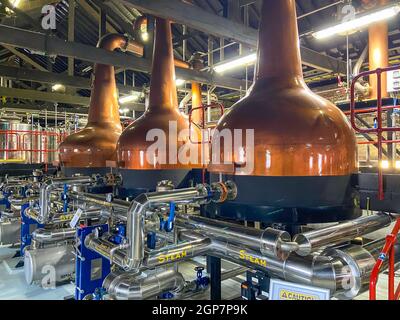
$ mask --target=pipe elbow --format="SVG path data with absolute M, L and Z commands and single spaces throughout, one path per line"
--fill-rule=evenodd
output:
M 127 47 L 129 43 L 129 39 L 127 36 L 115 33 L 111 33 L 102 37 L 99 41 L 97 45 L 98 48 L 101 48 L 109 51 L 113 51 L 117 49 L 120 49 L 125 50 Z
M 143 261 L 140 259 L 129 258 L 127 257 L 124 262 L 123 268 L 125 271 L 134 272 L 139 272 L 139 271 L 143 264 Z

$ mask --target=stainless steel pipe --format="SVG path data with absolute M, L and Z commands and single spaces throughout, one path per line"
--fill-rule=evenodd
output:
M 353 245 L 332 249 L 328 249 L 321 254 L 304 257 L 292 254 L 284 261 L 273 257 L 260 255 L 259 253 L 250 249 L 234 245 L 216 240 L 212 240 L 212 244 L 208 253 L 210 255 L 219 257 L 247 267 L 251 269 L 256 269 L 267 273 L 272 276 L 288 281 L 329 289 L 332 295 L 344 299 L 351 299 L 368 289 L 369 275 L 376 262 L 375 254 L 377 246 L 361 246 Z M 200 235 L 192 232 L 181 232 L 180 237 L 183 240 L 192 241 L 204 238 Z
M 179 292 L 183 290 L 185 286 L 185 280 L 180 273 L 172 269 L 168 270 L 164 270 L 160 272 L 154 272 L 151 276 L 146 276 L 135 273 L 124 273 L 120 274 L 110 273 L 103 282 L 103 286 L 112 297 L 119 300 L 143 300 L 157 297 L 159 295 L 165 292 L 172 291 Z
M 285 250 L 290 243 L 291 238 L 289 232 L 278 230 L 271 228 L 267 228 L 262 230 L 253 228 L 246 227 L 223 221 L 210 219 L 204 217 L 185 214 L 187 215 L 178 215 L 175 220 L 177 225 L 183 228 L 193 228 L 200 231 L 204 234 L 216 239 L 245 246 L 258 251 L 265 255 L 275 256 L 283 259 L 287 258 L 290 251 L 282 250 L 282 246 Z
M 101 206 L 102 207 L 120 209 L 125 211 L 129 209 L 130 203 L 129 201 L 120 200 L 118 199 L 113 199 L 112 203 L 107 201 L 105 196 L 86 193 L 84 193 L 70 192 L 69 194 L 70 198 L 79 202 L 88 203 Z M 126 221 L 126 216 L 125 219 Z
M 153 250 L 144 256 L 139 267 L 141 271 L 167 265 L 174 261 L 178 261 L 181 262 L 192 258 L 196 256 L 200 256 L 205 254 L 209 251 L 212 241 L 208 238 L 203 238 L 199 239 L 197 238 L 192 241 L 181 243 L 177 245 L 168 246 L 158 250 Z M 101 255 L 122 268 L 126 269 L 127 253 L 120 245 L 116 245 L 103 238 L 96 238 L 95 234 L 90 234 L 85 239 L 85 246 L 90 249 L 95 251 Z
M 38 222 L 43 224 L 48 222 L 50 218 L 50 193 L 57 188 L 62 186 L 66 184 L 68 185 L 87 184 L 92 182 L 92 178 L 87 176 L 77 176 L 79 177 L 64 178 L 60 178 L 48 179 L 44 182 L 40 188 L 39 202 L 40 210 L 37 219 Z
M 46 229 L 42 228 L 40 229 L 36 229 L 32 234 L 32 238 L 38 242 L 43 244 L 48 243 L 52 243 L 61 241 L 70 240 L 74 239 L 76 234 L 76 229 L 74 228 Z
M 373 232 L 379 229 L 384 228 L 390 225 L 393 219 L 390 215 L 382 213 L 361 217 L 357 219 L 335 225 L 325 228 L 310 231 L 295 235 L 293 239 L 294 242 L 298 243 L 299 247 L 296 251 L 296 253 L 302 256 L 306 256 L 325 246 L 332 246 L 352 240 L 357 237 Z
M 306 256 L 326 246 L 331 246 L 346 242 L 358 237 L 388 226 L 393 220 L 391 216 L 382 213 L 371 216 L 363 217 L 357 219 L 332 226 L 303 233 L 296 235 L 292 242 L 290 236 L 287 232 L 270 228 L 262 230 L 240 226 L 235 224 L 193 215 L 181 215 L 177 216 L 176 221 L 177 225 L 181 227 L 192 228 L 206 235 L 222 241 L 226 241 L 230 243 L 242 245 L 260 252 L 264 255 L 272 256 L 281 258 L 282 260 L 286 259 L 291 252 L 295 252 L 302 256 Z
M 174 201 L 175 203 L 191 201 L 192 202 L 198 199 L 203 199 L 208 196 L 208 191 L 202 186 L 198 187 L 181 189 L 166 191 L 147 193 L 138 196 L 131 204 L 128 210 L 127 219 L 127 239 L 129 244 L 124 268 L 127 270 L 137 270 L 141 267 L 144 257 L 144 247 L 145 239 L 144 232 L 146 211 L 153 205 L 157 204 L 158 205 L 167 203 Z

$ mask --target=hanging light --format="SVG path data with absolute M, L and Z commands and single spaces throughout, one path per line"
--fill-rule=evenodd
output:
M 139 99 L 139 95 L 137 94 L 130 94 L 132 95 L 125 96 L 120 98 L 119 101 L 120 104 L 125 104 L 138 101 Z
M 184 85 L 185 84 L 185 80 L 181 79 L 176 79 L 175 83 L 176 81 L 176 86 L 180 87 Z
M 65 88 L 66 89 L 64 85 L 60 84 L 54 84 L 52 87 L 52 91 L 55 92 L 65 92 Z
M 375 12 L 367 14 L 349 21 L 344 22 L 339 24 L 322 30 L 312 34 L 317 39 L 324 39 L 332 36 L 338 34 L 344 34 L 361 29 L 371 24 L 381 21 L 389 19 L 397 15 L 400 11 L 400 5 L 397 4 L 393 6 L 385 8 Z
M 257 53 L 253 53 L 248 55 L 237 58 L 234 59 L 214 66 L 214 71 L 218 73 L 222 73 L 228 70 L 234 69 L 239 67 L 242 66 L 253 64 L 255 63 L 257 59 Z

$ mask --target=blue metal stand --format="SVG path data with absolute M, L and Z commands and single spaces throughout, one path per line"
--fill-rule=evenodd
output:
M 216 257 L 208 256 L 206 257 L 207 265 L 207 271 L 210 276 L 210 299 L 213 300 L 221 300 L 221 259 Z
M 43 224 L 39 224 L 37 221 L 30 218 L 25 215 L 25 210 L 29 207 L 29 203 L 26 203 L 21 206 L 21 236 L 20 255 L 22 256 L 24 255 L 24 251 L 25 247 L 30 245 L 32 240 L 32 233 L 35 229 L 39 228 L 43 228 L 44 226 Z
M 8 199 L 8 195 L 9 196 L 7 193 L 3 193 L 3 197 L 4 198 L 0 199 L 0 205 L 4 205 L 6 210 L 9 210 L 11 207 L 11 205 Z
M 102 232 L 108 232 L 108 224 L 91 226 L 78 229 L 77 234 L 79 240 L 77 248 L 76 267 L 76 278 L 75 282 L 76 286 L 75 291 L 75 300 L 81 300 L 89 294 L 92 294 L 98 291 L 102 286 L 104 279 L 110 272 L 110 263 L 108 259 L 104 258 L 97 253 L 87 248 L 84 244 L 86 236 L 92 233 L 93 229 L 98 229 Z

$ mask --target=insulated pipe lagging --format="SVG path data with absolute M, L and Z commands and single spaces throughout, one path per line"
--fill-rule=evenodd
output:
M 145 238 L 144 234 L 145 216 L 147 209 L 154 204 L 163 204 L 171 202 L 194 201 L 197 199 L 208 197 L 208 191 L 202 187 L 196 187 L 194 188 L 189 188 L 158 192 L 146 193 L 137 197 L 131 204 L 127 214 L 127 237 L 129 245 L 127 252 L 125 266 L 125 270 L 138 270 L 142 264 L 144 257 L 144 250 Z
M 293 242 L 287 232 L 270 228 L 262 230 L 246 227 L 223 221 L 209 219 L 204 217 L 188 215 L 179 215 L 175 221 L 180 227 L 191 228 L 198 230 L 202 233 L 215 239 L 245 246 L 258 251 L 265 255 L 278 257 L 284 260 L 292 251 L 302 256 L 306 256 L 325 246 L 331 246 L 346 242 L 358 237 L 375 231 L 388 226 L 392 222 L 393 218 L 389 215 L 382 213 L 374 215 L 360 218 L 325 228 L 315 230 L 295 235 Z
M 376 262 L 376 253 L 381 242 L 364 246 L 351 245 L 338 248 L 328 249 L 321 254 L 304 257 L 292 254 L 285 261 L 272 257 L 264 256 L 253 250 L 215 240 L 212 241 L 208 254 L 233 262 L 252 269 L 257 269 L 270 275 L 287 281 L 309 285 L 317 287 L 329 289 L 332 295 L 344 299 L 351 299 L 368 289 L 369 277 L 370 273 Z M 180 235 L 181 240 L 193 241 L 196 239 L 202 239 L 201 235 L 191 232 L 181 232 Z M 399 252 L 396 252 L 396 258 L 399 258 Z M 396 246 L 396 250 L 400 249 Z
M 50 203 L 50 193 L 55 189 L 65 184 L 70 185 L 86 184 L 92 182 L 92 178 L 87 176 L 81 176 L 83 177 L 60 178 L 50 179 L 46 180 L 40 188 L 40 194 L 39 199 L 40 211 L 38 216 L 37 221 L 42 224 L 48 222 L 50 218 L 50 209 L 49 211 Z
M 271 276 L 289 281 L 328 289 L 336 296 L 347 299 L 351 299 L 366 290 L 370 272 L 375 264 L 377 248 L 381 243 L 363 247 L 354 245 L 338 248 L 328 249 L 321 254 L 304 257 L 292 254 L 285 260 L 270 256 L 263 255 L 256 251 L 249 248 L 209 238 L 199 233 L 184 231 L 180 233 L 180 240 L 187 241 L 175 246 L 154 252 L 150 252 L 149 256 L 144 261 L 140 270 L 151 269 L 177 262 L 182 262 L 195 256 L 202 255 L 210 255 L 222 258 L 251 269 L 255 269 L 267 273 Z M 116 245 L 101 239 L 95 239 L 93 234 L 86 238 L 85 245 L 109 259 L 111 249 Z M 113 258 L 114 263 L 125 261 L 125 253 L 117 250 Z M 191 251 L 185 251 L 185 247 L 189 247 Z
M 50 229 L 47 229 L 39 228 L 41 229 L 36 229 L 32 234 L 32 238 L 37 241 L 41 243 L 51 243 L 61 241 L 75 239 L 76 229 L 74 228 Z
M 374 215 L 361 217 L 357 219 L 342 223 L 336 225 L 299 234 L 294 237 L 293 241 L 298 243 L 299 247 L 296 253 L 302 256 L 306 256 L 319 249 L 326 246 L 332 246 L 352 240 L 357 237 L 367 234 L 386 227 L 390 225 L 393 219 L 390 215 L 382 213 Z
M 177 245 L 162 248 L 158 250 L 154 250 L 144 257 L 140 264 L 140 270 L 152 269 L 158 267 L 170 264 L 173 260 L 185 261 L 194 257 L 203 255 L 210 251 L 212 243 L 211 239 L 204 237 L 197 237 L 192 241 L 181 243 Z M 85 246 L 90 249 L 96 252 L 107 259 L 111 262 L 116 264 L 127 271 L 128 268 L 127 263 L 127 255 L 126 251 L 121 250 L 119 246 L 111 242 L 104 238 L 97 238 L 93 232 L 85 238 Z
M 297 244 L 290 242 L 291 238 L 289 232 L 278 230 L 272 228 L 260 229 L 250 228 L 223 221 L 211 219 L 199 216 L 187 215 L 179 215 L 176 220 L 176 224 L 181 227 L 192 228 L 199 230 L 203 233 L 213 238 L 224 241 L 245 246 L 266 255 L 271 255 L 285 259 L 289 253 L 297 249 Z
M 159 295 L 165 292 L 171 291 L 180 292 L 185 288 L 185 280 L 181 273 L 177 272 L 172 269 L 156 273 L 150 276 L 142 277 L 136 273 L 128 273 L 116 274 L 112 273 L 107 276 L 103 283 L 103 287 L 107 290 L 107 293 L 119 300 L 143 300 L 157 297 Z

